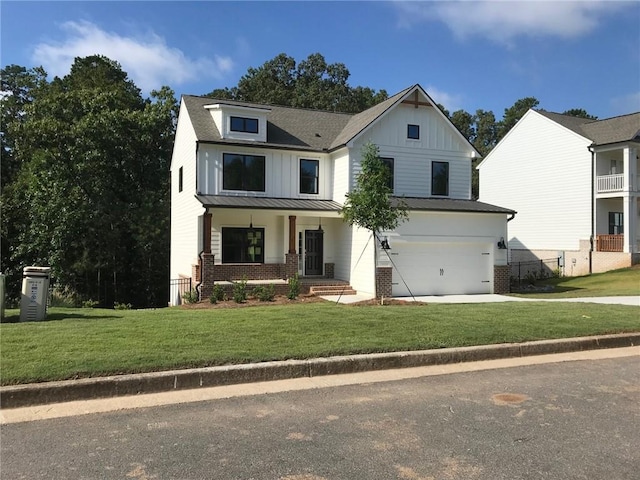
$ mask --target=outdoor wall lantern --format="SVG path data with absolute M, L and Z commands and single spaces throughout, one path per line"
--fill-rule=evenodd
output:
M 504 240 L 504 237 L 501 237 L 500 241 L 497 244 L 498 249 L 507 249 L 507 247 Z
M 381 241 L 381 248 L 384 250 L 390 250 L 391 248 L 388 241 L 388 239 L 385 235 Z
M 323 232 L 323 230 L 321 224 L 321 217 L 319 217 L 319 225 L 317 231 L 319 232 Z

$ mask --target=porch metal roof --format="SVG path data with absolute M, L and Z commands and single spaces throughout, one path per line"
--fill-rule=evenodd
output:
M 327 211 L 336 212 L 343 206 L 335 201 L 325 200 L 280 198 L 216 195 L 196 195 L 197 200 L 205 207 L 266 209 L 279 210 Z M 438 211 L 515 214 L 513 210 L 472 200 L 427 198 L 402 197 L 410 211 Z M 392 197 L 392 203 L 396 205 L 400 197 Z
M 395 206 L 399 200 L 404 200 L 409 211 L 444 211 L 457 212 L 486 213 L 494 213 L 515 214 L 517 211 L 493 205 L 472 200 L 437 198 L 393 197 L 392 202 Z
M 341 206 L 339 203 L 329 200 L 298 199 L 282 198 L 256 197 L 212 195 L 196 195 L 197 200 L 201 202 L 204 207 L 241 208 L 266 209 L 289 210 L 322 211 L 329 211 L 336 212 L 340 210 Z

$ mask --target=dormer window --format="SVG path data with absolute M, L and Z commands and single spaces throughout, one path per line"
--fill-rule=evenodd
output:
M 234 132 L 240 132 L 258 134 L 258 119 L 254 118 L 239 117 L 235 116 L 230 116 L 230 130 Z

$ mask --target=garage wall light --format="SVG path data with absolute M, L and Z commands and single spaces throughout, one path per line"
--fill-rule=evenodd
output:
M 498 249 L 507 249 L 507 247 L 504 240 L 504 237 L 501 237 L 500 241 L 497 244 Z

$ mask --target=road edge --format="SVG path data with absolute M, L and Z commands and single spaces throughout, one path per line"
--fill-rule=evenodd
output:
M 612 348 L 640 346 L 640 332 L 630 333 L 490 345 L 410 351 L 339 356 L 301 360 L 292 360 L 221 366 L 91 378 L 0 387 L 0 408 L 8 409 L 73 401 L 115 397 L 268 381 L 393 369 L 468 362 Z

